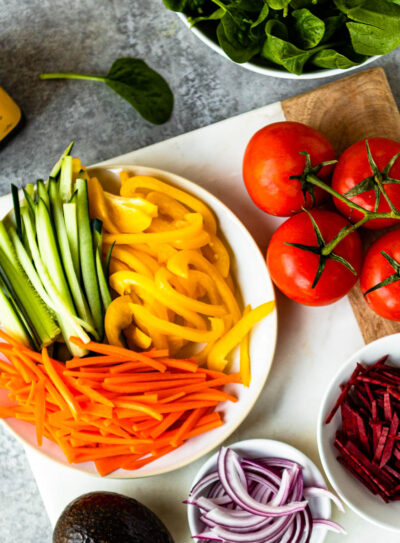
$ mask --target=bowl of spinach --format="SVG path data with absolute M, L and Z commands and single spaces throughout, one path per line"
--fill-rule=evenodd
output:
M 166 7 L 177 12 L 194 33 L 211 48 L 248 69 L 268 75 L 287 78 L 314 78 L 335 75 L 368 63 L 400 46 L 400 0 L 163 0 Z

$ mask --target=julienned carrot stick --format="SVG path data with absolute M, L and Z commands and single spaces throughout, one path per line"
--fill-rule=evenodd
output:
M 51 361 L 48 355 L 47 349 L 43 347 L 42 352 L 42 358 L 44 367 L 50 379 L 67 404 L 71 412 L 76 420 L 78 416 L 79 407 L 77 406 L 72 394 L 63 381 L 56 370 Z
M 7 360 L 0 365 L 0 386 L 7 388 L 12 399 L 19 403 L 0 408 L 0 417 L 16 417 L 36 426 L 38 444 L 46 437 L 59 445 L 70 463 L 94 461 L 100 474 L 105 475 L 121 467 L 125 469 L 139 469 L 174 450 L 192 437 L 211 430 L 223 424 L 220 413 L 214 411 L 219 402 L 227 400 L 236 401 L 235 397 L 220 390 L 225 384 L 241 382 L 238 374 L 229 375 L 219 372 L 199 369 L 191 359 L 177 360 L 168 357 L 166 351 L 154 351 L 147 353 L 137 353 L 92 342 L 88 344 L 97 355 L 79 360 L 75 358 L 66 365 L 50 357 L 46 348 L 39 354 L 15 342 L 0 345 L 0 350 Z

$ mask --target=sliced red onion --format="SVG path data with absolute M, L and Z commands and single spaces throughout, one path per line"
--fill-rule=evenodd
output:
M 218 471 L 207 475 L 192 490 L 187 503 L 194 505 L 202 511 L 200 519 L 205 529 L 194 537 L 203 542 L 240 543 L 309 543 L 313 527 L 320 525 L 337 532 L 346 533 L 338 524 L 325 519 L 313 519 L 306 499 L 325 497 L 330 498 L 342 509 L 340 501 L 326 489 L 318 487 L 304 487 L 302 468 L 296 463 L 285 459 L 271 458 L 253 460 L 240 458 L 233 450 L 222 448 L 219 455 L 217 465 Z
M 317 487 L 305 487 L 303 494 L 306 499 L 316 498 L 321 497 L 325 497 L 331 499 L 336 505 L 340 511 L 344 512 L 344 508 L 341 502 L 337 497 L 337 496 L 325 488 Z
M 327 519 L 313 519 L 312 523 L 314 527 L 315 526 L 323 526 L 329 530 L 333 531 L 337 533 L 347 534 L 347 533 L 342 526 L 335 522 Z

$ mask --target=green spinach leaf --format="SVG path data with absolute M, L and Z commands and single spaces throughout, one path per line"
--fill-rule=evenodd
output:
M 222 18 L 217 28 L 217 37 L 220 45 L 229 58 L 238 63 L 243 63 L 248 61 L 261 50 L 262 44 L 260 38 L 255 35 L 248 32 L 243 28 L 244 24 L 239 25 L 231 13 L 227 12 Z
M 112 64 L 107 76 L 98 76 L 82 74 L 66 73 L 39 74 L 41 79 L 80 79 L 100 82 L 104 83 L 132 105 L 142 117 L 154 124 L 161 124 L 165 122 L 170 118 L 173 108 L 174 101 L 172 92 L 168 84 L 163 77 L 151 68 L 141 59 L 127 57 L 118 59 Z
M 325 31 L 325 22 L 316 16 L 307 8 L 301 8 L 303 9 L 294 10 L 291 15 L 296 19 L 295 28 L 299 41 L 303 48 L 310 49 L 318 45 L 324 37 Z
M 354 62 L 344 55 L 333 49 L 326 49 L 319 51 L 311 57 L 311 63 L 316 66 L 322 68 L 327 69 L 331 69 L 335 68 L 340 69 L 347 69 L 351 67 L 356 66 L 359 62 Z

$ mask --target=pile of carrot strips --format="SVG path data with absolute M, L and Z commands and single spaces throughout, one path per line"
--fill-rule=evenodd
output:
M 239 373 L 230 374 L 199 368 L 194 360 L 170 358 L 166 350 L 153 350 L 142 354 L 119 347 L 92 342 L 84 344 L 77 338 L 69 338 L 74 343 L 89 350 L 93 355 L 82 359 L 74 358 L 64 364 L 52 358 L 45 347 L 41 353 L 32 351 L 0 330 L 0 352 L 6 360 L 0 360 L 0 387 L 8 390 L 9 403 L 0 407 L 0 418 L 14 417 L 35 425 L 38 446 L 42 446 L 44 437 L 59 445 L 69 463 L 93 461 L 99 474 L 104 476 L 118 469 L 136 470 L 175 450 L 191 438 L 217 428 L 223 424 L 220 412 L 215 410 L 219 403 L 225 401 L 237 402 L 237 397 L 222 390 L 225 384 L 241 382 Z

